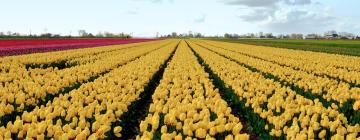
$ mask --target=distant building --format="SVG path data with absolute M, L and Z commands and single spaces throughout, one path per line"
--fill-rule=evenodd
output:
M 271 39 L 276 37 L 271 34 L 273 33 L 266 33 L 264 36 L 266 37 L 264 38 Z
M 311 40 L 322 39 L 322 37 L 320 35 L 316 34 L 309 34 L 305 36 L 305 39 Z
M 350 40 L 355 39 L 355 35 L 351 33 L 344 32 L 340 32 L 339 35 L 340 39 L 352 39 Z
M 263 32 L 259 32 L 258 37 L 259 38 L 265 38 L 265 37 Z
M 290 39 L 290 35 L 286 34 L 288 35 L 284 35 L 283 34 L 282 39 Z
M 303 34 L 291 34 L 290 37 L 292 39 L 303 39 Z
M 325 39 L 339 39 L 339 35 L 338 34 L 335 30 L 330 30 L 332 31 L 329 31 L 325 33 L 324 34 Z

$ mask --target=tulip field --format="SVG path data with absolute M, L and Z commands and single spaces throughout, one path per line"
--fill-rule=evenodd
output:
M 179 39 L 145 40 L 131 40 L 125 44 L 114 40 L 83 44 L 77 49 L 51 49 L 66 43 L 56 42 L 52 45 L 44 46 L 39 50 L 51 50 L 51 52 L 31 51 L 24 54 L 13 49 L 6 51 L 0 47 L 0 54 L 8 54 L 14 56 L 2 55 L 0 59 L 0 139 L 47 139 L 64 140 L 71 139 L 84 140 L 111 139 L 166 140 L 170 139 L 181 140 L 203 139 L 216 140 L 251 140 L 293 139 L 360 140 L 360 57 L 354 56 L 259 46 L 200 39 Z M 2 48 L 14 48 L 14 46 L 27 46 L 27 43 L 13 41 Z
M 0 57 L 3 56 L 15 55 L 32 53 L 41 52 L 46 52 L 64 50 L 81 48 L 85 48 L 101 46 L 119 44 L 123 44 L 150 41 L 154 39 L 113 39 L 109 38 L 107 39 L 26 39 L 20 40 L 16 39 L 10 40 L 0 40 Z
M 215 41 L 221 41 L 235 43 L 247 44 L 254 45 L 267 46 L 281 48 L 310 51 L 319 52 L 323 52 L 335 54 L 339 54 L 356 56 L 360 56 L 360 41 L 358 40 L 340 40 L 336 39 L 334 40 L 324 39 L 320 40 L 302 39 L 212 39 Z

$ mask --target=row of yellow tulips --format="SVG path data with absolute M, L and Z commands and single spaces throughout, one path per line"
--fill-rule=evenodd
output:
M 55 68 L 39 69 L 24 70 L 23 73 L 19 73 L 12 78 L 11 82 L 4 82 L 0 89 L 1 100 L 0 105 L 0 118 L 8 114 L 12 114 L 15 112 L 21 112 L 24 110 L 28 110 L 29 107 L 38 105 L 41 100 L 45 100 L 48 95 L 55 96 L 68 88 L 70 88 L 77 85 L 78 86 L 111 70 L 127 63 L 134 59 L 152 51 L 161 48 L 163 41 L 158 44 L 154 44 L 150 46 L 138 47 L 114 55 L 110 53 L 110 54 L 103 58 L 99 59 L 94 62 L 76 66 L 69 68 L 59 70 Z
M 328 135 L 334 138 L 339 137 L 352 139 L 357 137 L 360 129 L 360 125 L 358 124 L 351 126 L 348 122 L 346 117 L 335 109 L 331 108 L 326 108 L 317 100 L 310 100 L 302 96 L 298 95 L 288 87 L 283 86 L 279 83 L 269 79 L 267 79 L 259 73 L 253 72 L 246 68 L 232 61 L 202 47 L 194 43 L 190 43 L 191 47 L 200 55 L 209 66 L 225 83 L 229 88 L 233 89 L 240 99 L 246 106 L 250 108 L 263 119 L 267 120 L 267 124 L 264 129 L 268 129 L 270 131 L 270 135 L 278 137 L 285 137 L 288 139 L 312 139 L 317 138 L 324 139 Z
M 161 139 L 168 140 L 173 139 L 180 140 L 184 139 L 189 140 L 195 138 L 212 140 L 210 139 L 243 140 L 249 139 L 249 135 L 241 132 L 243 127 L 238 118 L 231 114 L 231 109 L 224 100 L 222 100 L 218 91 L 214 86 L 209 78 L 209 76 L 204 70 L 202 66 L 198 63 L 196 58 L 185 42 L 181 42 L 172 60 L 168 65 L 165 70 L 164 76 L 152 97 L 153 101 L 150 107 L 148 116 L 141 122 L 140 127 L 141 135 L 136 138 L 139 139 Z
M 144 86 L 150 81 L 152 77 L 159 69 L 174 50 L 177 42 L 173 41 L 171 45 L 159 49 L 130 62 L 122 67 L 116 68 L 92 82 L 81 85 L 79 89 L 74 90 L 67 94 L 55 98 L 52 102 L 48 102 L 45 106 L 37 107 L 30 112 L 25 111 L 21 116 L 16 116 L 15 122 L 8 122 L 6 126 L 0 127 L 0 138 L 10 139 L 13 138 L 11 134 L 16 138 L 37 139 L 53 138 L 58 139 L 102 139 L 107 137 L 107 133 L 111 132 L 117 137 L 121 137 L 122 126 L 111 126 L 114 122 L 118 121 L 122 114 L 126 112 L 128 107 L 133 101 L 138 100 L 140 94 L 144 90 Z M 114 58 L 113 61 L 120 61 Z M 107 65 L 104 61 L 103 65 Z
M 349 84 L 344 82 L 329 78 L 316 76 L 313 74 L 302 71 L 295 70 L 291 68 L 278 65 L 271 62 L 266 61 L 239 54 L 235 52 L 223 49 L 222 47 L 215 47 L 210 45 L 206 45 L 206 49 L 207 48 L 220 54 L 233 59 L 239 62 L 257 69 L 262 72 L 269 73 L 279 78 L 280 79 L 304 89 L 305 92 L 310 92 L 327 100 L 327 101 L 334 100 L 340 103 L 340 108 L 345 103 L 349 101 L 353 101 L 360 102 L 360 87 L 353 87 L 351 88 Z M 356 103 L 353 108 L 356 112 L 360 108 L 360 104 Z M 338 108 L 335 104 L 333 108 Z

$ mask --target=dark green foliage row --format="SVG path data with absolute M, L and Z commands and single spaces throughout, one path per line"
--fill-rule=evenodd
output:
M 272 130 L 270 129 L 274 127 L 271 125 L 269 125 L 269 129 L 265 131 L 265 125 L 270 123 L 263 119 L 257 114 L 254 111 L 251 107 L 247 107 L 245 106 L 245 102 L 240 100 L 240 98 L 238 97 L 233 89 L 226 87 L 226 85 L 222 79 L 215 73 L 212 70 L 196 52 L 190 47 L 192 51 L 193 51 L 199 62 L 203 67 L 204 65 L 205 71 L 210 74 L 209 75 L 212 80 L 215 87 L 219 89 L 221 97 L 226 101 L 231 108 L 232 109 L 232 113 L 239 117 L 246 120 L 250 125 L 248 128 L 244 128 L 249 132 L 253 134 L 251 135 L 256 135 L 266 140 L 281 139 L 286 139 L 283 137 L 277 138 L 270 135 L 268 130 Z
M 18 112 L 16 109 L 19 105 L 15 104 L 15 101 L 13 105 L 14 107 L 14 112 L 10 114 L 7 114 L 0 118 L 0 126 L 5 126 L 9 121 L 13 122 L 15 121 L 17 116 L 21 116 L 24 112 L 25 111 L 30 112 L 36 108 L 36 107 L 40 107 L 41 105 L 45 105 L 49 102 L 51 102 L 57 97 L 61 95 L 69 93 L 73 90 L 75 90 L 79 88 L 82 85 L 86 83 L 92 82 L 99 78 L 100 77 L 110 72 L 112 69 L 105 71 L 97 75 L 95 75 L 91 77 L 86 81 L 82 83 L 80 83 L 78 82 L 68 87 L 66 87 L 60 91 L 56 94 L 51 94 L 47 93 L 45 98 L 38 101 L 37 105 L 35 105 L 25 106 L 23 111 Z M 137 59 L 141 57 L 142 56 L 140 56 L 130 60 L 126 63 L 124 64 L 120 64 L 117 66 L 115 67 L 119 67 Z M 142 55 L 143 56 L 148 54 L 161 48 L 163 47 L 161 47 L 146 53 Z M 58 67 L 56 64 L 55 67 Z
M 360 124 L 360 111 L 357 111 L 353 110 L 353 108 L 354 100 L 350 100 L 344 103 L 342 107 L 340 107 L 340 103 L 334 100 L 332 100 L 328 101 L 321 96 L 322 95 L 317 95 L 313 93 L 306 91 L 298 86 L 294 84 L 289 83 L 288 81 L 282 80 L 278 77 L 270 73 L 263 72 L 251 66 L 244 63 L 242 63 L 232 58 L 231 58 L 219 53 L 205 47 L 200 44 L 197 44 L 200 46 L 210 51 L 228 59 L 250 70 L 250 71 L 262 74 L 265 78 L 275 80 L 273 81 L 278 82 L 283 86 L 289 87 L 298 94 L 308 99 L 313 100 L 317 99 L 322 103 L 324 107 L 331 107 L 332 102 L 334 104 L 339 106 L 339 107 L 338 111 L 346 116 L 351 125 Z
M 75 64 L 70 64 L 66 61 L 68 60 L 63 60 L 59 62 L 54 62 L 47 64 L 29 64 L 25 65 L 26 69 L 34 69 L 39 68 L 44 69 L 52 67 L 55 68 L 55 67 L 59 69 L 59 70 L 72 67 L 77 65 Z
M 160 84 L 160 80 L 162 79 L 165 69 L 167 65 L 172 59 L 177 49 L 178 45 L 177 46 L 166 61 L 161 65 L 159 70 L 155 73 L 148 84 L 144 87 L 144 91 L 139 95 L 139 100 L 132 102 L 128 108 L 128 111 L 124 113 L 121 117 L 116 123 L 112 125 L 111 133 L 108 138 L 108 139 L 112 139 L 116 138 L 113 134 L 113 128 L 116 126 L 121 126 L 122 128 L 122 135 L 121 139 L 135 139 L 136 135 L 140 134 L 139 130 L 140 130 L 139 126 L 140 126 L 141 121 L 145 119 L 148 114 L 149 109 L 150 105 L 152 102 L 152 95 L 154 94 L 156 87 Z
M 264 61 L 273 63 L 283 67 L 287 67 L 297 71 L 301 71 L 300 70 L 299 68 L 296 68 L 282 64 L 278 62 L 272 60 L 268 60 L 255 56 L 240 52 L 236 52 L 229 49 L 223 48 L 220 47 L 220 48 L 215 45 L 211 44 L 208 44 L 206 41 L 205 44 L 213 46 L 218 48 L 221 49 L 234 52 L 239 54 L 242 55 L 252 58 L 257 59 Z M 314 73 L 315 76 L 326 78 L 332 79 L 337 81 L 338 82 L 342 82 L 346 83 L 350 85 L 350 88 L 355 87 L 360 87 L 360 85 L 353 83 L 351 83 L 342 79 L 340 79 L 336 77 L 331 76 L 327 74 L 320 74 L 322 75 Z
M 207 64 L 205 64 L 201 57 L 193 50 L 198 58 L 199 62 L 205 67 L 205 69 L 209 74 L 214 84 L 220 90 L 222 98 L 227 101 L 227 102 L 232 109 L 233 110 L 242 117 L 246 119 L 250 124 L 252 128 L 247 128 L 252 132 L 256 134 L 261 137 L 261 138 L 266 140 L 279 139 L 285 139 L 285 134 L 280 137 L 275 137 L 270 135 L 268 131 L 275 127 L 265 120 L 263 119 L 257 114 L 254 111 L 251 107 L 246 107 L 245 105 L 245 101 L 240 100 L 233 89 L 230 87 L 226 87 L 224 81 L 220 79 L 217 74 L 215 74 Z M 330 133 L 330 129 L 324 129 L 326 130 L 326 134 L 325 139 L 330 139 L 330 137 L 335 134 L 334 133 Z M 319 139 L 318 135 L 321 131 L 316 131 L 314 132 L 315 136 L 315 139 Z M 250 70 L 255 72 L 257 69 L 250 67 L 246 67 Z M 290 127 L 292 124 L 292 122 L 287 122 L 286 126 Z M 266 104 L 266 103 L 265 104 L 261 106 L 266 110 L 267 109 Z M 269 75 L 263 75 L 267 78 L 271 78 L 271 74 Z M 269 130 L 265 130 L 265 125 L 268 125 Z M 295 114 L 294 117 L 299 117 L 300 114 Z M 224 57 L 224 56 L 217 53 L 219 55 Z

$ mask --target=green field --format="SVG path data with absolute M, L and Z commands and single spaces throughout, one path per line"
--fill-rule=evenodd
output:
M 322 52 L 347 55 L 360 56 L 360 41 L 358 40 L 292 40 L 282 39 L 284 40 L 276 39 L 212 39 L 212 40 L 229 42 L 256 45 L 284 48 L 302 50 L 311 51 Z

